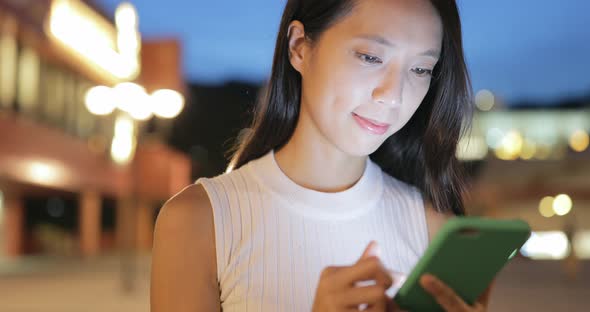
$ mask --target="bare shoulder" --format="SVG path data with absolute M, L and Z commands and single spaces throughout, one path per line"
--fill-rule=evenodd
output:
M 454 216 L 451 212 L 442 213 L 437 211 L 434 207 L 431 202 L 425 200 L 424 205 L 426 220 L 428 229 L 429 241 L 431 241 L 438 232 L 447 221 Z
M 175 195 L 167 201 L 159 212 L 156 223 L 156 229 L 182 230 L 196 230 L 190 225 L 199 225 L 198 222 L 204 222 L 203 218 L 212 217 L 211 204 L 208 196 L 202 185 L 193 184 L 187 187 Z M 182 227 L 184 225 L 189 227 Z
M 214 226 L 211 205 L 208 195 L 202 185 L 191 185 L 180 192 L 165 203 L 157 218 L 154 233 L 154 242 L 152 256 L 151 289 L 151 311 L 206 311 L 219 310 L 219 294 L 217 280 L 217 275 Z

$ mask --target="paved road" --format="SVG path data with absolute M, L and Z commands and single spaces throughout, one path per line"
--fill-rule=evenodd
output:
M 130 291 L 125 291 L 125 286 L 130 284 L 123 282 L 122 273 L 124 266 L 120 258 L 111 257 L 92 261 L 35 261 L 12 268 L 13 274 L 4 269 L 0 278 L 0 311 L 5 312 L 92 312 L 119 311 L 123 312 L 149 311 L 149 257 L 138 257 L 135 278 L 134 289 Z

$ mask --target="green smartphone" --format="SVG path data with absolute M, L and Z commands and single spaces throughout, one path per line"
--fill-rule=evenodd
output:
M 427 249 L 393 299 L 403 309 L 411 311 L 443 311 L 433 297 L 422 288 L 419 282 L 420 277 L 426 273 L 435 275 L 454 290 L 466 303 L 473 304 L 489 285 L 495 276 L 519 250 L 528 239 L 531 232 L 529 225 L 521 220 L 501 220 L 473 217 L 454 217 L 446 223 L 432 241 Z

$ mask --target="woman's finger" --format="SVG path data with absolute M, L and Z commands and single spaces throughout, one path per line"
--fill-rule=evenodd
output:
M 344 292 L 340 295 L 339 301 L 344 303 L 348 307 L 357 307 L 362 304 L 368 304 L 369 306 L 373 306 L 377 305 L 382 307 L 382 311 L 383 310 L 388 299 L 383 286 L 377 285 L 361 287 L 354 287 Z
M 387 289 L 392 286 L 393 280 L 387 269 L 383 265 L 379 259 L 375 257 L 369 257 L 371 258 L 362 259 L 353 266 L 344 268 L 334 276 L 334 280 L 335 284 L 342 285 L 342 288 L 346 288 L 352 286 L 357 282 L 362 281 L 374 280 L 378 284 L 383 286 Z
M 433 275 L 426 274 L 421 277 L 420 281 L 425 290 L 431 294 L 434 298 L 446 311 L 451 312 L 466 312 L 471 311 L 471 308 L 449 287 Z

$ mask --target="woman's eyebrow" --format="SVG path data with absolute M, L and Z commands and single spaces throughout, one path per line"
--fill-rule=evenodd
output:
M 440 51 L 437 49 L 430 49 L 418 54 L 421 56 L 429 56 L 435 59 L 439 59 L 440 55 Z
M 390 47 L 395 47 L 396 45 L 387 39 L 382 36 L 378 35 L 366 34 L 362 34 L 355 37 L 357 38 L 372 41 L 377 43 L 383 45 Z M 418 54 L 418 55 L 423 56 L 429 56 L 435 59 L 439 59 L 440 55 L 440 51 L 437 49 L 429 49 L 425 51 Z
M 395 45 L 384 37 L 377 35 L 364 34 L 356 36 L 356 38 L 363 39 L 371 41 L 373 41 L 382 45 L 385 45 L 390 47 L 394 47 Z

